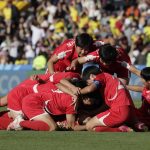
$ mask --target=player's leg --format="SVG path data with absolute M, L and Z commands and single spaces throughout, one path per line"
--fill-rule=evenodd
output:
M 18 86 L 16 87 L 9 92 L 7 97 L 8 101 L 8 105 L 7 108 L 10 112 L 9 113 L 10 117 L 14 119 L 19 115 L 22 114 L 22 99 L 29 94 L 30 94 L 29 90 L 28 90 L 25 88 L 21 86 Z
M 123 108 L 118 107 L 118 108 L 114 110 L 110 109 L 106 111 L 101 113 L 94 117 L 90 120 L 87 122 L 86 126 L 87 130 L 92 131 L 96 130 L 95 129 L 95 127 L 99 126 L 104 127 L 112 127 L 110 128 L 118 127 L 124 124 L 126 120 L 127 120 L 129 115 L 129 111 L 128 107 Z
M 57 126 L 55 122 L 52 118 L 44 109 L 44 104 L 41 94 L 33 94 L 26 96 L 23 100 L 22 109 L 25 115 L 30 120 L 32 121 L 30 122 L 39 121 L 43 122 L 48 125 L 49 129 L 49 131 L 51 131 L 56 130 Z

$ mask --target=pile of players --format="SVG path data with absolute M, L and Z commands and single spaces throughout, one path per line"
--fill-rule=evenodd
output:
M 86 33 L 83 33 L 76 36 L 75 39 L 69 39 L 63 42 L 60 46 L 55 49 L 53 54 L 47 64 L 48 68 L 45 74 L 34 75 L 22 82 L 11 90 L 8 94 L 0 99 L 0 105 L 3 106 L 7 105 L 7 111 L 0 112 L 0 130 L 24 130 L 47 131 L 65 130 L 78 131 L 112 132 L 128 132 L 135 131 L 144 132 L 150 130 L 150 68 L 146 67 L 141 71 L 136 69 L 131 63 L 128 55 L 123 48 L 114 45 L 106 44 L 102 41 L 94 41 L 90 35 Z M 135 107 L 128 90 L 132 90 L 142 92 L 142 105 L 139 109 Z M 143 87 L 128 85 L 130 77 L 130 72 L 133 72 L 142 78 L 144 83 Z

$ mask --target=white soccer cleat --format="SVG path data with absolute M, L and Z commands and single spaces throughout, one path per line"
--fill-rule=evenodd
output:
M 8 131 L 12 130 L 19 131 L 23 129 L 20 125 L 20 122 L 24 121 L 23 117 L 21 116 L 23 115 L 18 115 L 13 122 L 10 123 L 7 128 Z

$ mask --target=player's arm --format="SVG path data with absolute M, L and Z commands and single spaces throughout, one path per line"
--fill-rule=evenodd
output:
M 48 67 L 49 73 L 52 74 L 54 73 L 54 65 L 58 60 L 58 58 L 56 54 L 54 54 L 48 61 L 47 65 Z
M 74 129 L 75 123 L 75 115 L 73 114 L 66 114 L 66 119 L 68 126 L 68 128 Z
M 61 85 L 62 84 L 71 90 L 74 95 L 76 95 L 80 94 L 80 88 L 73 85 L 69 80 L 70 79 L 64 79 L 60 80 Z
M 68 70 L 72 71 L 71 70 L 73 71 L 76 70 L 77 66 L 79 65 L 78 58 L 77 58 L 73 60 L 72 59 L 71 65 L 66 68 L 66 70 L 70 71 Z
M 127 85 L 129 82 L 129 78 L 119 78 L 120 81 L 125 85 Z
M 98 89 L 97 88 L 97 87 L 95 83 L 92 83 L 92 84 L 81 89 L 80 92 L 81 94 L 85 94 L 93 92 Z
M 75 125 L 74 127 L 74 131 L 85 131 L 86 129 L 86 125 Z
M 71 90 L 66 86 L 60 83 L 58 83 L 57 85 L 56 83 L 57 88 L 63 92 L 68 94 L 74 97 L 75 97 L 75 96 Z
M 126 88 L 129 90 L 137 92 L 142 92 L 144 87 L 143 86 L 133 85 L 126 85 Z
M 121 65 L 126 68 L 131 72 L 135 74 L 140 77 L 140 75 L 141 71 L 136 68 L 135 66 L 124 61 L 120 63 L 122 64 Z
M 84 57 L 78 57 L 77 62 L 79 64 L 83 64 L 87 62 L 86 56 L 82 56 Z
M 129 70 L 133 73 L 140 77 L 142 76 L 140 75 L 141 73 L 141 71 L 137 69 L 134 65 L 130 65 L 130 66 Z

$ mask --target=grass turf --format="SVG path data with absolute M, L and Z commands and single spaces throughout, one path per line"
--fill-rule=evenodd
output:
M 148 150 L 150 149 L 149 140 L 149 133 L 138 133 L 134 132 L 126 133 L 103 133 L 83 132 L 84 131 L 79 132 L 63 131 L 49 132 L 27 131 L 0 131 L 0 150 L 28 150 L 32 149 L 41 150 L 90 150 L 113 150 L 111 149 L 118 150 Z M 141 103 L 140 101 L 135 101 L 135 106 L 139 107 Z
M 149 140 L 149 133 L 134 133 L 136 132 L 130 133 L 104 133 L 82 132 L 64 132 L 59 131 L 53 132 L 45 132 L 23 131 L 11 131 L 9 132 L 5 131 L 1 131 L 0 134 L 0 149 L 3 150 L 28 150 L 32 149 L 41 150 L 48 150 L 46 149 L 53 150 L 104 150 L 113 150 L 111 149 L 118 150 L 148 150 L 150 149 Z

